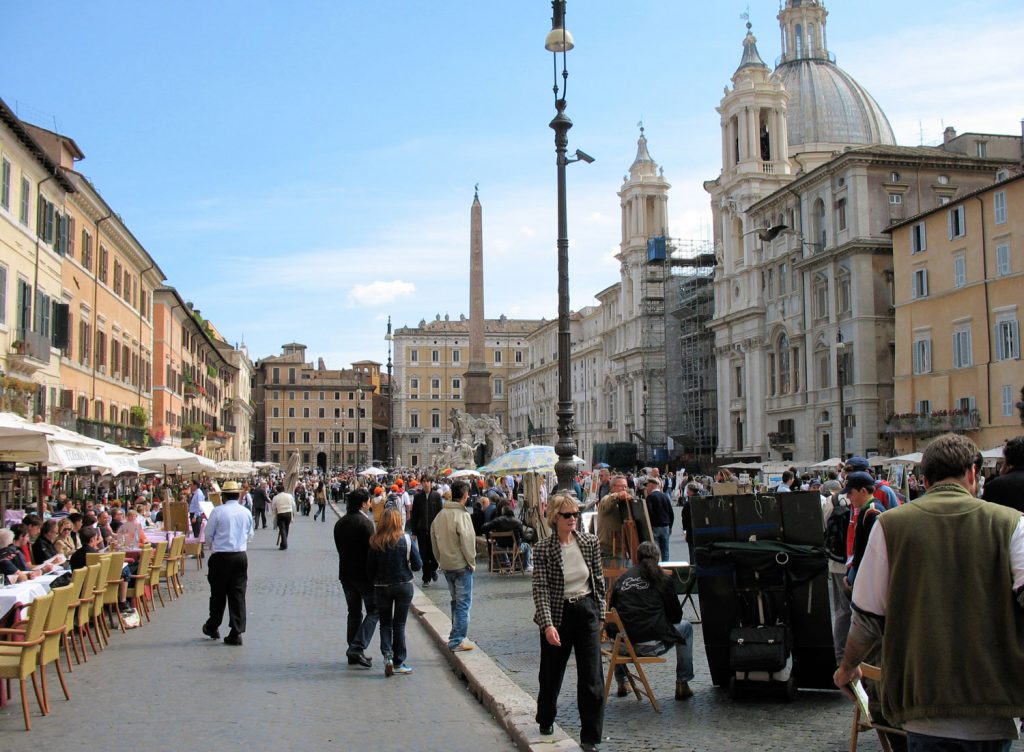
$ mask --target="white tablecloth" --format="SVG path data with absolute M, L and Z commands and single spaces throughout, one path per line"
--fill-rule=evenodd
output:
M 49 585 L 37 579 L 0 588 L 0 616 L 7 614 L 14 605 L 19 602 L 26 606 L 37 597 L 44 595 L 49 591 Z

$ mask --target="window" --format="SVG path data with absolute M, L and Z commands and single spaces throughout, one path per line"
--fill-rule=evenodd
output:
M 411 460 L 410 458 L 411 466 L 416 468 L 419 464 L 419 459 L 418 455 L 413 454 L 415 455 L 411 455 Z
M 50 330 L 52 307 L 52 302 L 49 296 L 45 293 L 37 289 L 36 294 L 35 325 L 35 331 L 42 336 L 48 339 L 50 338 Z
M 319 408 L 318 411 L 318 417 L 322 419 L 326 417 L 325 412 L 325 408 Z
M 304 390 L 303 395 L 303 400 L 308 401 L 310 398 L 310 392 Z
M 295 443 L 295 438 L 296 434 L 295 431 L 288 431 L 287 434 L 288 439 L 288 443 L 293 444 Z
M 955 331 L 953 335 L 953 362 L 954 368 L 963 368 L 972 365 L 971 336 L 971 331 L 970 327 L 964 327 Z
M 289 407 L 288 410 L 288 417 L 290 418 L 294 418 L 295 416 L 295 408 L 293 407 Z
M 827 350 L 821 350 L 816 356 L 816 387 L 820 389 L 831 387 L 831 372 L 829 354 Z
M 410 388 L 411 396 L 415 398 L 419 389 L 419 378 L 410 378 Z
M 107 249 L 101 243 L 99 247 L 99 256 L 97 274 L 100 281 L 106 284 L 108 277 L 108 271 L 109 255 Z
M 334 408 L 334 413 L 333 418 L 337 419 L 341 417 L 341 412 L 340 408 Z
M 1009 244 L 999 244 L 996 249 L 996 272 L 997 276 L 1008 276 L 1011 272 L 1010 249 Z
M 976 156 L 980 158 L 987 158 L 987 142 L 980 141 L 976 143 Z
M 280 368 L 274 367 L 272 370 L 272 383 L 276 384 L 280 382 Z M 277 398 L 275 395 L 275 399 Z
M 31 189 L 29 179 L 23 176 L 21 179 L 21 188 L 19 210 L 19 220 L 21 224 L 28 226 L 29 220 L 30 191 Z
M 410 361 L 416 363 L 414 362 L 418 362 L 418 350 L 414 349 L 410 351 Z
M 1006 197 L 1005 191 L 999 191 L 994 194 L 994 208 L 995 224 L 1005 224 L 1007 220 Z
M 914 271 L 912 281 L 912 298 L 915 299 L 926 297 L 928 296 L 928 280 L 927 269 L 923 268 Z
M 918 253 L 926 250 L 926 231 L 924 222 L 919 222 L 911 226 L 911 237 L 912 253 Z
M 410 420 L 410 428 L 419 428 L 419 412 L 411 412 L 409 416 Z
M 963 205 L 961 205 L 949 210 L 948 215 L 948 223 L 949 239 L 952 239 L 964 236 L 966 232 L 965 221 L 965 210 Z
M 913 345 L 913 374 L 925 374 L 932 372 L 931 357 L 931 342 L 930 338 L 923 338 L 915 341 Z
M 122 291 L 122 284 L 121 265 L 118 259 L 115 258 L 113 266 L 113 290 L 116 295 L 120 295 Z
M 959 254 L 954 257 L 954 288 L 960 288 L 965 286 L 967 281 L 966 274 L 966 258 L 964 254 Z
M 890 182 L 895 183 L 900 182 L 901 177 L 900 173 L 894 171 L 890 173 Z
M 310 408 L 304 406 L 303 411 L 303 418 L 309 418 L 310 416 Z
M 431 379 L 431 390 L 436 391 L 440 389 L 440 379 L 436 377 Z
M 7 294 L 7 267 L 0 265 L 0 324 L 7 324 L 6 313 L 6 306 L 7 302 L 6 298 Z
M 493 354 L 493 360 L 494 364 L 502 364 L 502 352 L 499 350 L 495 350 Z
M 431 350 L 431 362 L 435 364 L 439 363 L 440 359 L 438 350 Z
M 461 350 L 453 350 L 451 354 L 453 363 L 460 363 L 461 359 Z
M 452 378 L 452 389 L 453 393 L 457 394 L 461 392 L 461 378 Z
M 281 417 L 280 416 L 280 408 L 276 406 L 272 408 L 272 417 L 277 418 Z
M 514 354 L 514 362 L 518 364 L 523 363 L 523 352 L 520 350 L 516 350 Z
M 493 378 L 493 392 L 494 396 L 499 396 L 499 397 L 503 395 L 503 380 L 500 378 Z
M 743 369 L 742 365 L 734 365 L 734 396 L 738 399 L 743 398 Z
M 848 273 L 843 273 L 837 280 L 838 310 L 840 314 L 849 314 L 852 310 L 851 281 Z
M 921 415 L 931 415 L 931 401 L 926 399 L 927 400 L 919 400 L 917 404 L 917 413 Z
M 894 193 L 890 193 L 888 197 L 889 204 L 895 206 L 900 206 L 903 202 L 903 198 L 902 194 Z
M 837 224 L 838 230 L 842 231 L 847 229 L 847 201 L 845 198 L 839 200 L 836 204 Z
M 310 442 L 310 432 L 305 430 L 302 434 L 302 443 L 305 444 L 309 444 Z M 306 461 L 308 462 L 308 458 Z
M 815 280 L 814 291 L 814 315 L 816 319 L 824 319 L 828 317 L 828 285 L 827 278 L 818 275 Z
M 785 295 L 787 290 L 787 277 L 788 273 L 787 268 L 787 264 L 784 263 L 779 266 L 779 295 Z
M 998 318 L 995 328 L 996 352 L 997 361 L 1020 359 L 1020 347 L 1019 324 L 1016 318 L 1012 318 L 1013 314 L 1004 314 Z
M 440 413 L 437 411 L 431 411 L 431 428 L 435 429 L 440 428 Z
M 81 253 L 81 263 L 85 269 L 91 271 L 92 267 L 93 255 L 92 238 L 88 230 L 83 229 L 81 239 L 82 244 Z
M 272 438 L 271 443 L 276 444 L 280 443 L 280 435 L 279 431 L 274 430 L 276 431 L 272 431 Z
M 1003 385 L 1001 390 L 1002 396 L 1002 415 L 1005 417 L 1009 417 L 1013 415 L 1014 402 L 1013 399 L 1013 388 L 1009 385 Z
M 11 163 L 7 158 L 3 158 L 0 167 L 0 204 L 5 210 L 9 210 L 10 206 L 11 172 Z

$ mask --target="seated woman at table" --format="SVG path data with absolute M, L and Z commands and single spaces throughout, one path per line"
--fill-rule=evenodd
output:
M 59 519 L 57 538 L 54 545 L 58 553 L 68 558 L 76 551 L 78 547 L 73 536 L 73 523 L 69 518 Z
M 129 508 L 124 521 L 117 530 L 116 534 L 120 540 L 124 541 L 124 545 L 128 548 L 137 548 L 148 541 L 145 534 L 141 520 L 138 513 L 135 509 Z
M 53 560 L 36 565 L 28 564 L 23 556 L 20 543 L 27 540 L 28 533 L 23 526 L 15 524 L 7 531 L 12 539 L 5 545 L 0 545 L 0 556 L 11 562 L 18 571 L 29 573 L 31 577 L 50 572 L 65 560 L 59 556 Z M 4 535 L 0 540 L 4 540 L 8 537 Z M 0 530 L 1 535 L 4 530 Z
M 136 505 L 135 511 L 137 512 L 138 520 L 144 529 L 148 528 L 154 525 L 150 512 L 150 504 L 144 502 Z

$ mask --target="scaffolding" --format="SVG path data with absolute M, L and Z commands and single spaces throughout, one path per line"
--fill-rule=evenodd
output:
M 665 400 L 662 407 L 665 417 L 666 435 L 672 438 L 676 456 L 700 462 L 712 458 L 717 446 L 717 380 L 713 333 L 707 326 L 714 314 L 714 295 L 713 278 L 716 261 L 710 241 L 665 238 L 665 259 L 648 260 L 649 271 L 653 269 L 660 271 L 662 283 L 662 308 L 661 323 Z

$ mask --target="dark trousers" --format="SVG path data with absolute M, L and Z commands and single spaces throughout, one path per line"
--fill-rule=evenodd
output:
M 254 517 L 254 528 L 260 527 L 260 522 L 262 519 L 262 526 L 265 530 L 267 523 L 266 510 L 265 507 L 255 508 L 253 513 Z
M 375 587 L 375 595 L 379 615 L 380 641 L 382 654 L 386 660 L 392 660 L 395 666 L 400 666 L 405 662 L 407 655 L 405 634 L 406 622 L 414 592 L 412 581 L 411 582 Z
M 912 733 L 907 734 L 907 752 L 1010 752 L 1012 745 L 1011 740 L 962 740 L 943 737 L 926 736 Z
M 326 502 L 323 503 L 317 502 L 317 509 L 314 515 L 314 522 L 317 518 L 319 516 L 324 523 L 326 520 Z
M 418 546 L 422 561 L 422 580 L 425 584 L 436 578 L 436 576 L 439 566 L 434 554 L 429 530 L 420 530 L 415 533 Z
M 562 622 L 558 629 L 561 645 L 557 647 L 550 645 L 541 632 L 541 654 L 536 721 L 541 726 L 551 726 L 556 719 L 558 698 L 570 652 L 575 652 L 577 671 L 577 700 L 581 724 L 580 740 L 584 743 L 600 743 L 603 729 L 604 693 L 600 647 L 599 613 L 597 603 L 591 595 L 573 603 L 566 601 L 563 605 Z
M 378 622 L 378 614 L 375 597 L 375 588 L 367 581 L 341 581 L 347 605 L 347 631 L 346 635 L 348 647 L 347 652 L 349 656 L 362 654 L 369 644 Z M 363 612 L 365 606 L 365 617 Z
M 288 545 L 288 535 L 292 518 L 292 513 L 284 513 L 276 515 L 276 520 L 279 533 L 278 539 L 279 541 L 279 546 L 281 550 L 287 549 Z
M 229 609 L 229 624 L 231 632 L 240 634 L 245 632 L 246 619 L 247 557 L 246 552 L 218 552 L 210 555 L 207 566 L 208 580 L 211 587 L 208 627 L 212 630 L 217 630 L 222 622 L 225 606 Z
M 198 538 L 201 527 L 202 522 L 202 518 L 198 516 L 195 516 L 190 519 L 191 524 L 191 528 L 193 533 L 193 537 Z

